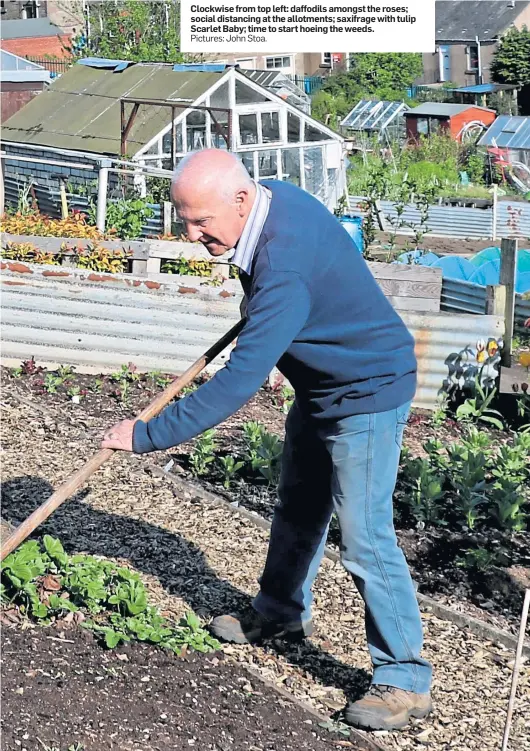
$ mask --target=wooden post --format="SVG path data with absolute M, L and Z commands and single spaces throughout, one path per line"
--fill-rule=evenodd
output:
M 488 285 L 486 289 L 486 315 L 504 316 L 506 304 L 506 288 L 501 285 Z
M 171 235 L 172 225 L 172 206 L 171 202 L 164 201 L 162 205 L 163 213 L 163 235 Z
M 507 751 L 510 731 L 512 722 L 513 712 L 516 696 L 517 686 L 522 658 L 522 653 L 530 604 L 530 589 L 526 589 L 525 594 L 522 611 L 516 655 L 512 675 L 512 681 L 506 721 L 504 731 L 501 751 Z
M 504 285 L 506 296 L 504 314 L 505 323 L 504 346 L 502 356 L 502 365 L 506 367 L 511 367 L 512 342 L 514 327 L 515 291 L 515 281 L 516 275 L 518 240 L 503 238 L 501 242 L 500 281 L 500 285 Z

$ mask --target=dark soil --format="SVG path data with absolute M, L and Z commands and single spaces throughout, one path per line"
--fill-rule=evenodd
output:
M 112 651 L 101 649 L 91 633 L 78 628 L 61 631 L 53 628 L 29 627 L 23 630 L 13 627 L 3 629 L 2 706 L 2 750 L 35 751 L 42 748 L 58 751 L 74 748 L 84 751 L 176 751 L 194 749 L 198 751 L 322 751 L 332 748 L 340 737 L 320 728 L 317 720 L 252 676 L 241 666 L 216 654 L 189 653 L 177 658 L 172 652 L 137 643 Z M 355 750 L 354 742 L 342 743 Z
M 447 237 L 434 237 L 427 235 L 420 242 L 419 247 L 439 255 L 473 255 L 486 248 L 497 245 L 499 241 L 489 240 L 482 240 Z M 388 253 L 388 248 L 391 241 L 390 233 L 379 232 L 375 241 L 371 247 L 371 252 L 375 260 L 385 260 Z M 413 237 L 406 235 L 397 235 L 394 241 L 395 249 L 404 252 L 413 248 Z
M 527 532 L 509 533 L 493 529 L 472 532 L 464 526 L 431 526 L 426 528 L 398 511 L 405 505 L 398 502 L 405 492 L 398 482 L 396 493 L 396 525 L 399 542 L 405 553 L 419 591 L 502 628 L 513 630 L 518 624 L 524 587 L 521 583 L 530 574 L 530 549 Z M 152 376 L 142 375 L 131 381 L 124 404 L 120 395 L 119 382 L 111 377 L 74 374 L 58 387 L 58 393 L 47 393 L 44 386 L 45 373 L 34 372 L 15 378 L 4 368 L 4 384 L 9 385 L 9 391 L 27 399 L 39 410 L 54 412 L 54 419 L 75 423 L 86 429 L 88 435 L 100 437 L 105 428 L 122 419 L 134 416 L 160 391 L 161 385 Z M 191 445 L 184 444 L 171 451 L 146 455 L 141 461 L 165 467 L 172 459 L 171 471 L 222 496 L 235 506 L 241 506 L 271 520 L 276 498 L 275 490 L 259 475 L 244 474 L 227 490 L 223 487 L 220 474 L 215 463 L 206 477 L 194 478 L 189 469 L 188 458 Z M 264 387 L 247 405 L 217 428 L 218 455 L 231 454 L 237 458 L 243 451 L 243 424 L 250 420 L 262 422 L 267 429 L 283 438 L 285 415 L 281 410 L 281 396 Z M 410 417 L 404 440 L 412 455 L 424 455 L 423 442 L 436 437 L 445 444 L 459 440 L 461 436 L 459 424 L 448 418 L 439 426 L 434 426 L 430 414 L 415 409 Z M 458 565 L 463 553 L 470 548 L 484 548 L 492 553 L 502 552 L 502 564 L 482 571 Z M 337 549 L 340 542 L 339 529 L 332 523 L 328 544 Z M 73 403 L 68 393 L 72 386 L 80 388 L 81 399 L 79 404 Z M 497 432 L 491 435 L 496 442 L 507 441 L 509 434 Z

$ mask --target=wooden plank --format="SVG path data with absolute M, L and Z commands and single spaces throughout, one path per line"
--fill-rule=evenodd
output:
M 437 282 L 414 281 L 382 278 L 376 280 L 386 296 L 393 296 L 417 298 L 440 299 L 441 289 L 441 285 Z
M 520 394 L 524 393 L 520 385 L 524 383 L 530 384 L 530 373 L 524 366 L 517 364 L 510 367 L 502 366 L 500 370 L 500 378 L 499 389 L 500 393 L 513 394 Z M 518 387 L 517 391 L 514 390 L 514 386 Z
M 440 299 L 432 299 L 412 297 L 387 296 L 387 298 L 395 309 L 399 311 L 434 312 L 437 313 L 440 311 Z
M 391 264 L 376 262 L 367 262 L 370 270 L 376 279 L 396 279 L 414 281 L 438 281 L 441 285 L 442 279 L 442 270 L 438 267 L 430 267 L 415 265 L 395 264 Z
M 46 237 L 26 235 L 14 235 L 6 233 L 2 233 L 2 247 L 6 247 L 8 243 L 29 243 L 37 247 L 44 252 L 57 253 L 61 251 L 64 244 L 71 246 L 78 246 L 84 248 L 97 242 L 101 246 L 110 250 L 119 250 L 124 249 L 130 251 L 134 260 L 146 260 L 149 256 L 149 251 L 147 242 L 141 241 L 119 240 L 100 240 L 96 241 L 84 238 L 68 238 Z

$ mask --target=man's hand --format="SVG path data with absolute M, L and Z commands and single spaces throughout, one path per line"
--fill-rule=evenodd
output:
M 137 420 L 123 420 L 112 427 L 105 432 L 101 445 L 102 448 L 107 448 L 131 452 L 133 449 L 133 433 L 134 425 Z

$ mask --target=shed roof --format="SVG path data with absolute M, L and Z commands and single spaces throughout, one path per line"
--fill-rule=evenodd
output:
M 3 20 L 0 26 L 0 38 L 3 40 L 44 37 L 62 35 L 65 33 L 47 18 L 26 19 Z
M 518 150 L 530 150 L 530 117 L 514 116 L 503 115 L 499 116 L 480 139 L 477 145 L 484 146 L 494 146 Z
M 177 99 L 194 102 L 225 74 L 192 71 L 182 72 L 173 71 L 171 66 L 160 64 L 138 64 L 129 66 L 120 71 L 77 64 L 55 81 L 52 85 L 3 124 L 3 140 L 81 151 L 115 155 L 120 153 L 120 98 L 126 96 L 155 99 Z M 170 119 L 170 111 L 165 107 L 140 107 L 129 143 L 132 150 L 137 151 L 166 126 Z
M 438 103 L 426 102 L 405 113 L 406 117 L 413 116 L 450 118 L 463 112 L 469 109 L 478 109 L 487 112 L 493 112 L 493 110 L 470 104 Z
M 518 88 L 516 85 L 509 84 L 487 83 L 481 84 L 473 85 L 451 89 L 452 91 L 459 93 L 484 94 L 505 91 L 512 91 Z
M 495 0 L 438 0 L 435 4 L 435 34 L 436 42 L 463 41 L 474 41 L 477 35 L 480 41 L 491 41 L 497 38 L 512 25 L 520 15 L 530 4 L 530 0 L 516 0 L 513 8 L 506 2 Z

